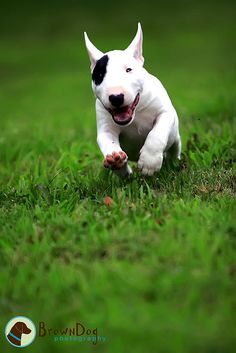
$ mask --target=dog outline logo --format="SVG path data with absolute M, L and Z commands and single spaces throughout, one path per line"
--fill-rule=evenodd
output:
M 13 318 L 7 323 L 7 324 L 5 328 L 5 335 L 8 342 L 13 346 L 18 348 L 22 348 L 27 346 L 31 344 L 34 340 L 36 335 L 36 329 L 34 323 L 28 318 L 24 316 L 18 316 Z

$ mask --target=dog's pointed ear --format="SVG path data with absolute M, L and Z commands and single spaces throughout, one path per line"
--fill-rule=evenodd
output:
M 126 50 L 128 52 L 132 54 L 136 60 L 138 60 L 143 66 L 144 62 L 144 58 L 142 54 L 142 49 L 143 35 L 141 25 L 142 24 L 138 23 L 138 27 L 137 32 L 133 40 Z
M 104 57 L 104 53 L 103 53 L 95 47 L 89 39 L 86 32 L 84 32 L 84 37 L 86 46 L 90 60 L 91 64 L 91 70 L 92 72 L 96 64 L 97 60 L 99 60 L 103 55 Z

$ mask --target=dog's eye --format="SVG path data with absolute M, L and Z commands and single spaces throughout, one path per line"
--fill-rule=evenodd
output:
M 132 69 L 131 68 L 127 68 L 126 71 L 127 73 L 132 71 Z

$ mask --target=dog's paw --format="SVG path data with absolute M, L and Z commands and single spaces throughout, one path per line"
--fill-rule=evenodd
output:
M 103 164 L 105 168 L 109 168 L 113 170 L 119 170 L 124 167 L 124 166 L 127 162 L 128 157 L 127 156 L 125 152 L 121 151 L 119 152 L 114 152 L 111 154 L 106 155 L 106 157 L 103 163 Z
M 163 155 L 162 153 L 158 153 L 151 155 L 151 154 L 144 151 L 142 151 L 140 155 L 140 157 L 138 161 L 138 167 L 143 175 L 151 176 L 156 172 L 160 171 L 162 165 L 163 159 Z

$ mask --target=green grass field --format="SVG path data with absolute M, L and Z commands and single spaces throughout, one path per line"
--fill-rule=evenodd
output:
M 115 3 L 53 2 L 10 4 L 1 10 L 0 33 L 0 272 L 0 343 L 2 353 L 14 350 L 6 341 L 3 332 L 8 319 L 18 315 L 28 316 L 36 323 L 45 321 L 48 327 L 60 328 L 73 326 L 77 320 L 90 328 L 98 327 L 98 335 L 107 337 L 105 343 L 96 344 L 72 342 L 56 343 L 52 337 L 37 338 L 27 352 L 84 352 L 185 353 L 226 353 L 235 351 L 236 337 L 235 302 L 236 284 L 235 176 L 233 164 L 235 160 L 235 132 L 232 126 L 236 115 L 235 5 L 233 1 L 217 2 L 175 2 L 170 3 Z M 88 57 L 84 46 L 82 33 L 85 29 L 94 43 L 103 51 L 126 47 L 133 38 L 139 19 L 143 25 L 145 67 L 159 78 L 167 89 L 178 112 L 183 146 L 182 160 L 179 164 L 164 165 L 160 173 L 152 178 L 142 178 L 134 164 L 134 174 L 131 180 L 121 180 L 102 168 L 102 157 L 96 143 L 96 129 L 94 99 L 91 89 Z M 114 199 L 111 208 L 104 204 L 106 195 Z

